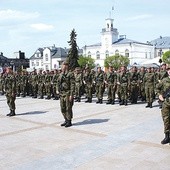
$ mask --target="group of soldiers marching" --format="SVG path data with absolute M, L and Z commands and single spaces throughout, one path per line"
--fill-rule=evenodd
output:
M 96 71 L 87 67 L 83 70 L 78 67 L 73 71 L 75 80 L 75 91 L 74 96 L 75 102 L 81 102 L 82 94 L 87 98 L 86 103 L 91 103 L 94 95 L 95 94 L 97 98 L 97 103 L 102 104 L 103 102 L 103 96 L 106 92 L 108 100 L 106 103 L 107 104 L 115 105 L 115 99 L 118 98 L 119 104 L 122 105 L 127 105 L 129 100 L 133 104 L 137 103 L 139 99 L 147 102 L 147 107 L 152 108 L 152 104 L 156 94 L 156 85 L 164 78 L 168 76 L 166 70 L 166 65 L 164 64 L 158 69 L 153 68 L 149 67 L 147 68 L 141 67 L 139 70 L 137 67 L 133 67 L 129 70 L 123 65 L 119 70 L 115 71 L 111 65 L 105 73 L 99 66 Z M 59 100 L 58 79 L 61 70 L 48 71 L 44 71 L 40 70 L 38 73 L 36 70 L 30 73 L 25 71 L 13 73 L 15 78 L 16 86 L 16 97 L 22 96 L 20 97 L 32 96 L 32 98 L 45 99 L 49 99 L 53 98 L 55 100 Z M 5 94 L 5 82 L 7 75 L 6 73 L 2 73 L 0 77 L 0 90 L 1 94 Z

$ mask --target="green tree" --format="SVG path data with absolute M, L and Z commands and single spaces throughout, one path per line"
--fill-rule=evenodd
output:
M 90 57 L 86 57 L 81 55 L 80 57 L 79 55 L 78 63 L 80 67 L 84 68 L 88 65 L 91 69 L 95 67 L 95 60 L 94 59 Z
M 169 64 L 170 64 L 170 51 L 168 51 L 164 53 L 162 59 L 164 63 Z
M 128 65 L 130 62 L 129 58 L 126 57 L 121 55 L 116 55 L 107 57 L 106 58 L 104 61 L 104 65 L 107 69 L 110 65 L 113 66 L 115 70 L 116 70 L 122 66 L 123 65 L 128 66 Z
M 74 28 L 71 32 L 70 37 L 70 41 L 68 41 L 68 42 L 70 46 L 70 51 L 69 49 L 67 60 L 69 63 L 70 68 L 73 69 L 79 66 L 78 61 L 79 56 L 78 55 L 78 48 L 76 40 L 77 35 L 75 31 L 75 30 Z

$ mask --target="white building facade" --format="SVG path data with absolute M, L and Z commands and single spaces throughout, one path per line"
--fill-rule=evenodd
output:
M 127 40 L 125 35 L 121 36 L 120 37 L 117 29 L 113 27 L 113 21 L 115 21 L 111 18 L 107 18 L 109 19 L 106 19 L 105 27 L 106 28 L 102 29 L 101 36 L 101 43 L 96 44 L 92 45 L 84 46 L 83 49 L 83 55 L 91 57 L 95 59 L 95 64 L 99 65 L 103 67 L 104 65 L 104 61 L 107 56 L 112 56 L 117 54 L 125 56 L 129 58 L 130 60 L 130 65 L 133 65 L 134 63 L 139 64 L 145 61 L 146 60 L 154 58 L 154 46 L 148 43 L 143 43 L 128 39 Z
M 48 70 L 52 70 L 60 68 L 62 62 L 65 61 L 65 60 L 67 56 L 66 50 L 62 48 L 53 46 L 51 47 L 46 47 L 37 49 L 36 51 L 30 59 L 30 68 L 29 68 L 31 71 L 36 69 L 37 70 L 44 70 L 44 71 Z

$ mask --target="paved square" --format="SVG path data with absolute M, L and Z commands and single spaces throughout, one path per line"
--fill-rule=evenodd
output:
M 0 169 L 31 170 L 41 170 L 52 169 L 67 170 L 74 169 L 81 170 L 86 169 L 95 170 L 102 169 L 138 170 L 143 169 L 150 170 L 170 170 L 170 145 L 161 145 L 160 142 L 164 137 L 163 130 L 163 124 L 160 112 L 160 110 L 157 105 L 157 101 L 154 102 L 152 109 L 148 108 L 146 110 L 144 102 L 136 105 L 120 106 L 116 103 L 115 105 L 95 104 L 95 98 L 93 103 L 84 103 L 83 99 L 81 103 L 75 103 L 73 107 L 74 113 L 73 126 L 69 128 L 62 127 L 59 125 L 63 122 L 63 118 L 60 112 L 59 101 L 52 100 L 25 98 L 17 98 L 16 103 L 17 108 L 15 117 L 5 117 L 9 112 L 5 96 L 0 96 L 0 152 Z

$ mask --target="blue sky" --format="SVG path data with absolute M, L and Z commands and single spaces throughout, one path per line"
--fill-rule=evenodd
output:
M 160 36 L 170 36 L 170 17 L 169 6 L 170 0 L 89 0 L 91 1 L 85 0 L 0 0 L 0 52 L 3 52 L 5 57 L 14 57 L 13 53 L 20 50 L 25 52 L 27 59 L 40 47 L 52 46 L 54 44 L 58 47 L 69 47 L 67 42 L 70 37 L 70 32 L 74 27 L 78 35 L 77 38 L 77 44 L 81 49 L 82 46 L 100 42 L 100 32 L 105 26 L 105 19 L 109 17 L 109 13 L 114 5 L 114 11 L 112 11 L 112 16 L 114 19 L 114 27 L 118 29 L 120 35 L 125 35 L 130 39 L 143 42 L 150 41 L 159 37 Z

